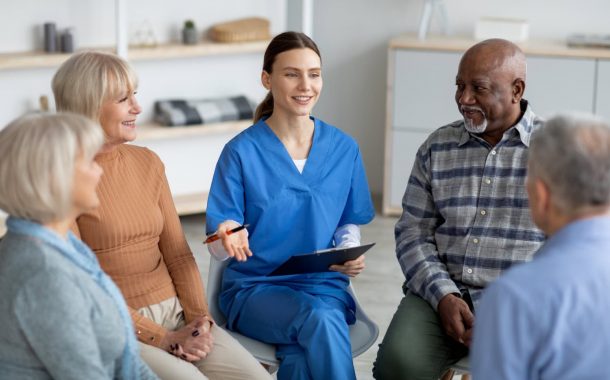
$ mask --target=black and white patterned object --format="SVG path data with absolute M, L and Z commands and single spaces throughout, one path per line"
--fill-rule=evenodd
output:
M 177 99 L 156 101 L 154 105 L 155 111 L 155 120 L 159 123 L 166 126 L 177 126 L 206 124 L 239 120 L 252 119 L 254 110 L 253 104 L 244 96 L 235 96 L 226 98 L 191 100 Z

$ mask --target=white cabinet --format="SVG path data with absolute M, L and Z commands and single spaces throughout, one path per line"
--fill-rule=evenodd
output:
M 477 42 L 469 39 L 430 37 L 422 41 L 413 36 L 405 36 L 392 39 L 389 49 L 386 136 L 383 199 L 383 213 L 397 215 L 402 211 L 401 203 L 417 150 L 432 130 L 461 118 L 454 99 L 456 76 L 460 59 L 464 51 Z M 522 47 L 527 57 L 527 70 L 525 98 L 529 101 L 535 113 L 544 118 L 555 113 L 573 111 L 596 113 L 610 120 L 610 51 L 602 49 L 569 49 L 561 43 L 545 41 L 530 41 Z
M 544 57 L 527 54 L 526 88 L 524 98 L 530 102 L 535 113 L 541 117 L 546 118 L 558 112 L 578 111 L 590 113 L 594 112 L 595 82 L 596 59 Z
M 610 60 L 598 60 L 598 74 L 597 81 L 598 85 L 597 92 L 595 107 L 595 112 L 606 120 L 610 122 Z
M 450 120 L 457 120 L 460 116 L 454 99 L 455 87 L 455 81 L 460 54 L 451 52 L 395 50 L 395 55 L 389 57 L 394 59 L 395 74 L 393 104 L 393 128 L 422 129 L 432 131 Z
M 406 130 L 393 130 L 392 150 L 393 154 L 391 163 L 390 204 L 396 207 L 400 207 L 402 199 L 415 159 L 415 153 L 428 136 L 430 132 Z
M 386 170 L 384 182 L 384 213 L 396 213 L 400 210 L 402 197 L 413 165 L 416 151 L 432 131 L 449 122 L 461 118 L 454 99 L 455 81 L 460 54 L 453 52 L 423 51 L 395 49 L 390 51 L 389 57 L 390 75 L 394 80 L 389 82 L 388 102 L 391 106 L 388 111 L 389 117 L 386 138 Z

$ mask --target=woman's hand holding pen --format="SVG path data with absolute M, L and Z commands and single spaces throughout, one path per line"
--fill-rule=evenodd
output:
M 341 265 L 334 265 L 330 266 L 329 270 L 337 271 L 347 275 L 351 277 L 355 277 L 363 271 L 365 267 L 365 257 L 366 256 L 362 255 L 357 258 L 358 259 L 347 261 Z
M 239 224 L 231 220 L 227 220 L 219 224 L 217 231 L 218 236 L 222 242 L 222 244 L 229 256 L 234 258 L 239 261 L 246 261 L 248 257 L 252 256 L 252 253 L 249 247 L 248 235 L 247 230 L 244 229 L 234 233 L 229 234 L 228 232 L 232 229 L 240 226 Z

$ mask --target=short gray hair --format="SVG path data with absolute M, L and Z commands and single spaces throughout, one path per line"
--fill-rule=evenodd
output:
M 529 171 L 528 175 L 534 178 L 539 178 L 549 186 L 557 207 L 565 214 L 572 215 L 585 208 L 605 206 L 610 205 L 610 128 L 607 123 L 591 115 L 577 114 L 557 115 L 550 119 L 538 130 L 533 135 L 530 142 L 528 167 Z
M 9 214 L 21 218 L 43 223 L 60 220 L 68 216 L 72 206 L 72 192 L 75 161 L 80 156 L 88 160 L 92 159 L 102 146 L 104 140 L 102 128 L 89 119 L 81 115 L 66 113 L 53 114 L 43 113 L 33 113 L 18 118 L 0 131 L 0 150 L 3 156 L 0 162 L 0 208 Z
M 95 121 L 99 121 L 101 108 L 104 101 L 111 98 L 117 98 L 125 96 L 137 88 L 137 76 L 129 64 L 121 58 L 113 54 L 93 51 L 86 51 L 73 55 L 61 65 L 51 81 L 57 110 L 78 113 L 86 116 Z

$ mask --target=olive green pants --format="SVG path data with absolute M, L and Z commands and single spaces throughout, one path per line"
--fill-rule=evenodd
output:
M 468 355 L 468 348 L 445 334 L 438 315 L 428 302 L 410 292 L 401 301 L 379 348 L 376 360 L 373 367 L 373 377 L 378 380 L 437 380 L 443 372 L 462 358 Z

